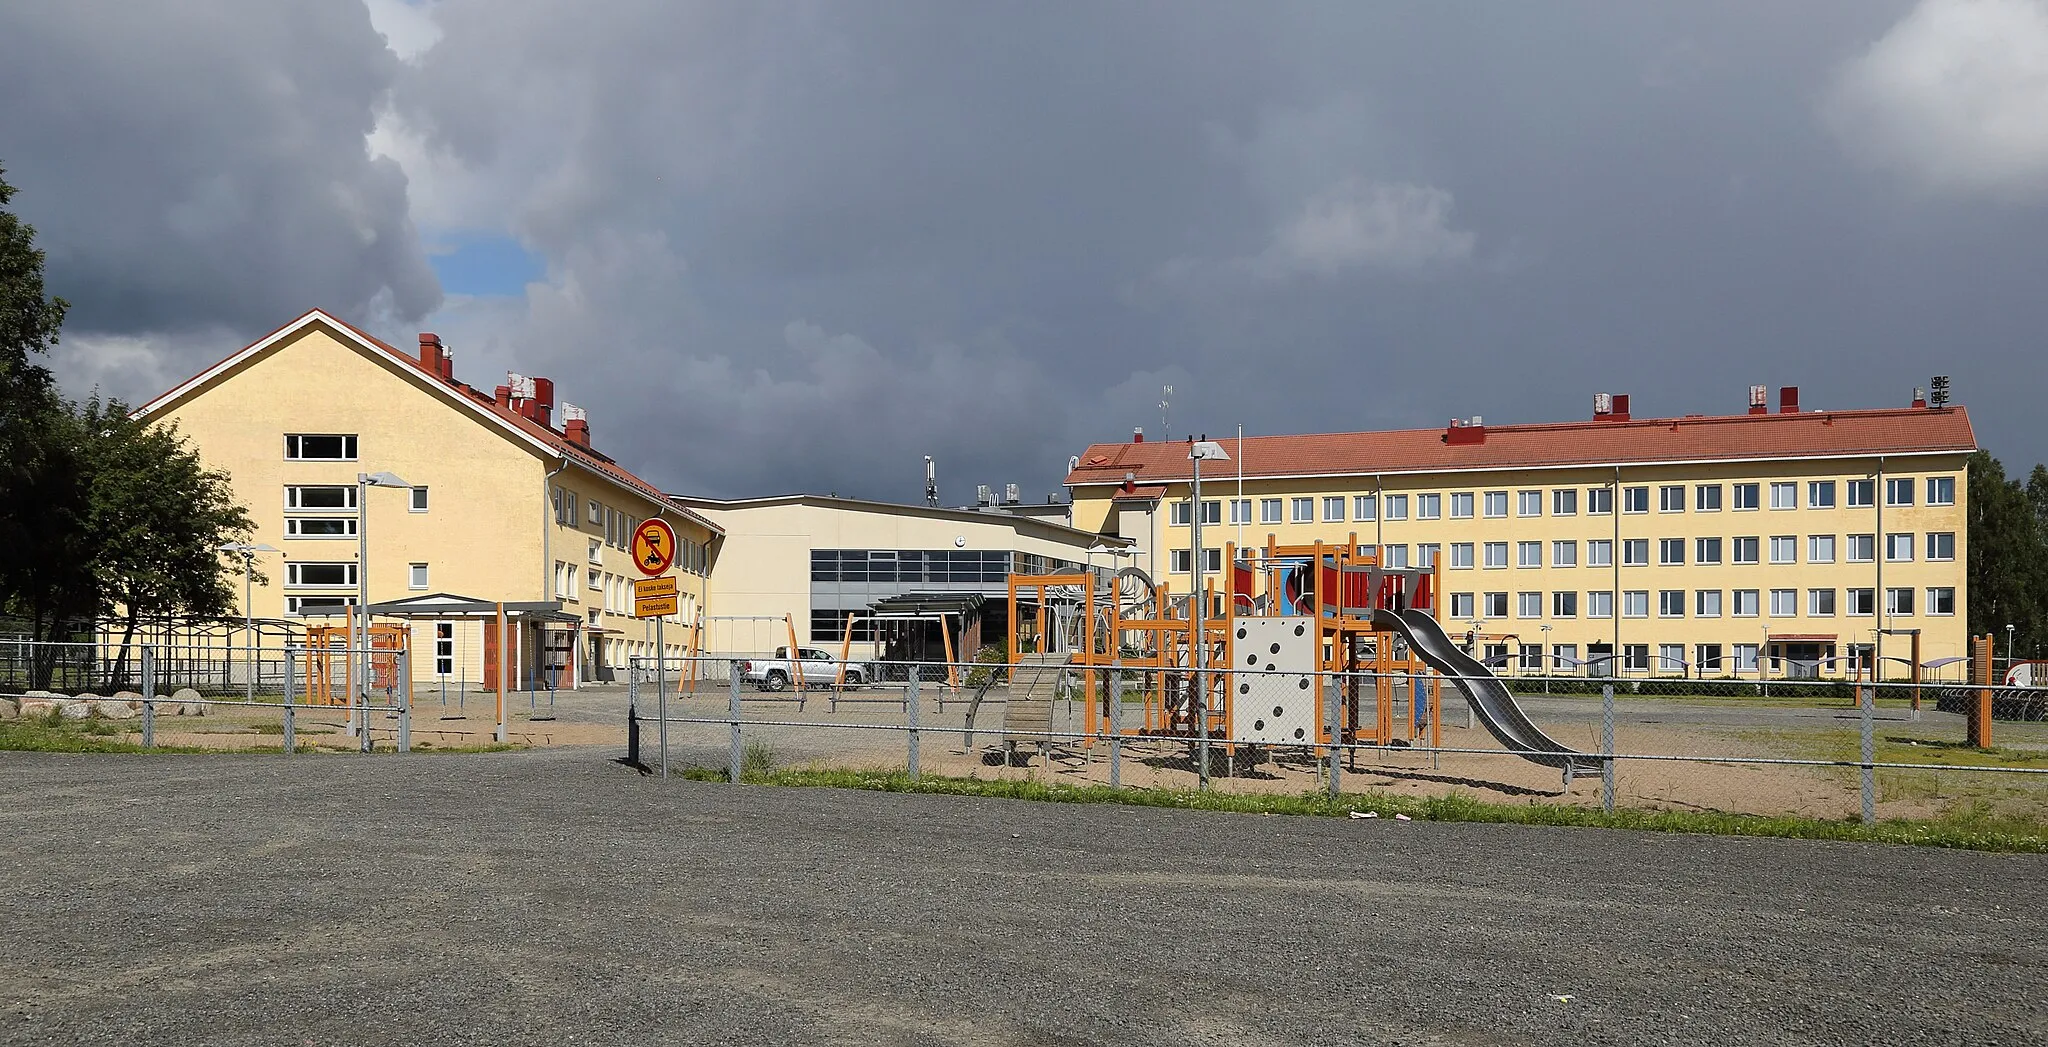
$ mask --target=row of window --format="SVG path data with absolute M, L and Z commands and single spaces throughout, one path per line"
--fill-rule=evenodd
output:
M 1689 662 L 1687 645 L 1676 642 L 1653 645 L 1647 644 L 1622 644 L 1622 668 L 1627 672 L 1702 676 L 1720 672 L 1751 673 L 1758 671 L 1759 643 L 1718 644 L 1702 643 L 1691 645 Z M 1595 676 L 1611 672 L 1612 646 L 1607 644 L 1591 645 L 1582 661 L 1577 644 L 1552 644 L 1547 655 L 1543 644 L 1523 643 L 1512 653 L 1506 643 L 1487 643 L 1479 654 L 1487 663 L 1528 672 L 1576 673 L 1583 667 Z M 1869 644 L 1848 644 L 1844 656 L 1828 658 L 1832 670 L 1850 674 L 1870 667 L 1875 654 Z M 1769 654 L 1773 669 L 1795 670 L 1799 667 L 1780 649 Z M 1809 664 L 1808 671 L 1819 668 Z
M 1623 618 L 1649 618 L 1654 596 L 1657 618 L 1761 617 L 1767 592 L 1770 618 L 1800 617 L 1800 589 L 1692 590 L 1627 590 L 1622 593 Z M 1580 618 L 1582 594 L 1585 618 L 1612 618 L 1615 612 L 1613 591 L 1527 591 L 1516 593 L 1502 592 L 1455 592 L 1447 594 L 1447 618 L 1457 620 L 1510 618 L 1510 596 L 1513 600 L 1514 618 L 1535 619 L 1548 618 L 1569 619 Z M 1853 587 L 1845 589 L 1805 588 L 1805 617 L 1870 616 L 1875 613 L 1877 589 Z M 1925 603 L 1916 611 L 1916 597 L 1921 591 L 1911 587 L 1885 588 L 1885 615 L 1912 615 L 1949 616 L 1955 613 L 1955 588 L 1935 585 L 1924 589 Z
M 1547 515 L 1569 517 L 1580 514 L 1581 488 L 1539 490 L 1335 496 L 1258 499 L 1258 524 L 1401 520 L 1413 519 L 1432 520 L 1445 518 L 1464 519 L 1509 517 L 1511 493 L 1516 517 L 1529 518 Z M 1658 513 L 1721 512 L 1726 490 L 1729 507 L 1738 512 L 1762 509 L 1767 486 L 1770 509 L 1787 510 L 1801 508 L 1800 482 L 1748 482 L 1658 485 L 1654 488 Z M 1875 506 L 1876 479 L 1805 481 L 1805 507 L 1816 509 L 1836 509 L 1839 482 L 1848 508 Z M 1900 477 L 1885 479 L 1886 506 L 1912 507 L 1922 478 Z M 1954 505 L 1955 477 L 1925 477 L 1925 505 Z M 1650 513 L 1653 486 L 1621 487 L 1624 514 Z M 1613 512 L 1613 487 L 1583 488 L 1585 513 L 1604 516 Z M 1253 524 L 1251 498 L 1229 500 L 1231 524 Z M 1203 500 L 1203 524 L 1222 524 L 1224 500 Z M 1173 502 L 1170 519 L 1177 526 L 1191 523 L 1191 501 Z
M 575 563 L 556 560 L 553 571 L 554 596 L 559 600 L 582 603 L 586 588 L 578 583 L 587 579 L 587 591 L 602 594 L 589 600 L 594 605 L 588 612 L 590 623 L 598 624 L 601 614 L 630 615 L 632 610 L 632 578 L 594 568 L 587 571 Z M 676 621 L 685 617 L 683 605 L 692 598 L 684 593 L 677 615 L 667 616 L 667 620 Z
M 1584 567 L 1613 567 L 1614 542 L 1609 538 L 1581 542 L 1571 540 L 1506 542 L 1450 543 L 1446 567 L 1453 569 L 1508 569 L 1513 545 L 1512 565 L 1519 568 L 1569 568 L 1581 566 L 1581 544 L 1584 548 Z M 1771 565 L 1787 565 L 1800 563 L 1800 536 L 1763 536 L 1656 539 L 1657 565 L 1666 566 L 1758 565 L 1767 549 Z M 1806 564 L 1875 563 L 1877 537 L 1871 534 L 1806 535 Z M 1896 532 L 1885 535 L 1885 559 L 1892 563 L 1914 562 L 1917 554 L 1931 563 L 1955 560 L 1954 532 Z M 1622 566 L 1650 566 L 1651 539 L 1623 539 Z M 1409 567 L 1409 544 L 1389 544 L 1381 548 L 1381 566 L 1392 568 Z M 1433 568 L 1446 548 L 1441 542 L 1415 545 L 1415 567 Z M 1188 549 L 1171 553 L 1171 570 L 1186 574 L 1190 560 Z M 1221 570 L 1221 548 L 1205 548 L 1204 570 Z M 1371 555 L 1375 546 L 1360 545 L 1359 555 Z
M 813 582 L 952 582 L 1004 583 L 1011 568 L 1010 554 L 1004 551 L 984 550 L 842 550 L 821 549 L 811 553 L 811 578 Z
M 284 537 L 294 539 L 352 539 L 358 536 L 359 523 L 358 488 L 353 485 L 288 485 L 284 489 L 286 515 Z M 426 513 L 429 506 L 429 487 L 417 486 L 409 490 L 409 510 L 414 513 Z

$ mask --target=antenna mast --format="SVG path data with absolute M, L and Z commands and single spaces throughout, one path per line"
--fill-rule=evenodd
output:
M 935 508 L 939 506 L 939 493 L 936 481 L 935 465 L 932 456 L 926 455 L 924 459 L 926 488 L 925 493 L 928 505 Z

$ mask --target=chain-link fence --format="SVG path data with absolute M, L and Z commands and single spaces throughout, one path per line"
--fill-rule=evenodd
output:
M 1381 790 L 1434 796 L 1453 792 L 1499 802 L 1560 802 L 1835 818 L 2038 819 L 2048 795 L 2048 723 L 2019 716 L 2047 691 L 2015 696 L 1996 688 L 1993 720 L 1973 728 L 1981 688 L 1964 685 L 1828 681 L 1793 687 L 1707 680 L 1607 680 L 1388 673 L 1294 673 L 1220 668 L 1204 671 L 1078 666 L 1051 659 L 998 667 L 965 663 L 886 663 L 872 679 L 812 674 L 801 688 L 740 660 L 691 668 L 688 659 L 639 660 L 629 673 L 628 718 L 644 735 L 628 759 L 658 770 L 757 777 L 773 767 L 1027 778 L 1091 785 L 1293 792 Z M 694 673 L 695 680 L 723 679 L 724 688 L 676 686 Z

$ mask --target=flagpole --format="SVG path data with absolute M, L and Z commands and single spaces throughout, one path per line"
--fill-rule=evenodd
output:
M 1249 514 L 1250 506 L 1244 502 L 1244 456 L 1243 452 L 1244 436 L 1243 423 L 1238 424 L 1237 457 L 1238 473 L 1236 503 L 1233 514 L 1237 517 L 1237 547 L 1241 554 L 1244 547 L 1244 525 Z

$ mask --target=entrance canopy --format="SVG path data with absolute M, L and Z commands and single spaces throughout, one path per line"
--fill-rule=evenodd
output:
M 880 599 L 869 605 L 876 614 L 892 615 L 901 614 L 969 614 L 979 609 L 987 600 L 981 593 L 928 591 L 906 593 Z
M 573 612 L 563 611 L 560 601 L 495 602 L 447 593 L 436 593 L 370 605 L 367 609 L 371 615 L 407 619 L 495 619 L 502 609 L 506 618 L 533 622 L 582 623 L 581 617 Z

